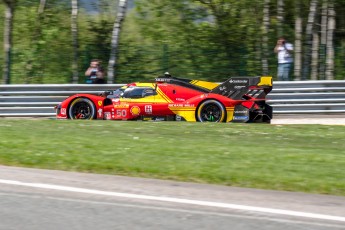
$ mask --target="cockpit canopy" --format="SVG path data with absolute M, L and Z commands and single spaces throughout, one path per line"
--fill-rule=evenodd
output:
M 112 95 L 108 95 L 108 98 L 143 98 L 148 96 L 157 95 L 156 89 L 149 87 L 130 86 L 126 88 L 120 88 L 114 91 L 113 91 Z

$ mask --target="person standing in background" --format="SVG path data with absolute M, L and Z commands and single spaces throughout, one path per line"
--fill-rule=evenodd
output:
M 293 63 L 293 45 L 285 40 L 286 39 L 282 37 L 280 38 L 279 38 L 273 52 L 277 53 L 278 63 L 278 74 L 277 72 L 278 81 L 287 81 L 291 80 L 290 75 Z
M 96 59 L 92 59 L 94 60 L 91 60 L 89 68 L 86 70 L 85 75 L 87 77 L 86 82 L 88 84 L 103 84 L 105 83 L 104 76 L 105 75 L 104 72 L 103 68 L 100 65 L 100 60 Z

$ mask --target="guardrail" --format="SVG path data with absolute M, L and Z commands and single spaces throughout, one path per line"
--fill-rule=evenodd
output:
M 26 85 L 18 84 L 16 85 L 0 85 L 0 117 L 55 117 L 54 107 L 57 105 L 69 96 L 78 93 L 84 93 L 97 94 L 106 90 L 110 90 L 118 88 L 125 84 L 97 84 L 93 85 L 87 84 L 47 84 L 33 85 L 30 84 Z
M 331 81 L 302 81 L 280 82 L 274 82 L 272 92 L 267 95 L 268 102 L 273 108 L 274 114 L 318 114 L 345 113 L 345 80 L 335 80 Z
M 273 107 L 274 114 L 314 114 L 345 113 L 345 80 L 336 80 L 334 81 L 308 81 L 274 82 L 272 91 L 267 95 L 267 103 Z M 0 117 L 55 117 L 54 105 L 55 106 L 69 96 L 78 93 L 91 93 L 96 94 L 108 90 L 117 89 L 125 84 L 109 84 L 99 85 L 77 84 L 46 84 L 42 85 L 0 85 Z

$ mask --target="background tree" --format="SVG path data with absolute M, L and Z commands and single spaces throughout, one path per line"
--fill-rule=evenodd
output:
M 118 49 L 119 38 L 121 30 L 122 23 L 125 17 L 126 13 L 127 4 L 128 0 L 119 0 L 118 12 L 117 15 L 115 23 L 114 23 L 112 35 L 111 44 L 110 58 L 109 58 L 107 75 L 108 77 L 107 81 L 108 83 L 112 83 L 114 82 L 115 74 L 114 67 L 116 64 L 116 57 Z
M 104 0 L 99 0 L 93 7 L 92 12 L 85 12 L 82 7 L 80 3 L 78 18 L 79 18 L 78 22 L 79 34 L 78 32 L 79 42 L 79 72 L 84 73 L 92 59 L 97 59 L 101 60 L 102 64 L 108 62 L 111 48 L 111 36 L 113 24 L 115 18 L 117 7 L 118 1 Z M 82 74 L 83 77 L 79 79 L 79 82 L 85 82 L 85 78 L 84 74 Z
M 54 83 L 71 82 L 71 66 L 73 54 L 71 38 L 70 17 L 70 6 L 69 2 L 63 2 L 56 0 L 51 0 L 46 2 L 44 11 L 39 17 L 38 10 L 39 6 L 35 0 L 27 1 L 19 0 L 16 9 L 15 25 L 21 26 L 14 26 L 13 35 L 13 57 L 16 61 L 12 63 L 12 71 L 11 78 L 13 83 L 23 83 L 24 80 L 27 83 Z
M 78 24 L 78 0 L 71 0 L 71 5 L 72 9 L 71 14 L 71 30 L 72 38 L 73 52 L 72 71 L 73 75 L 72 79 L 72 83 L 78 83 L 79 78 L 78 69 Z
M 277 36 L 278 38 L 283 36 L 284 34 L 283 30 L 284 20 L 285 7 L 284 0 L 277 0 Z
M 320 43 L 319 34 L 315 26 L 312 34 L 312 38 L 311 57 L 311 68 L 310 79 L 313 80 L 317 80 L 318 76 L 319 54 L 319 49 Z
M 302 9 L 302 4 L 300 0 L 295 0 L 295 5 L 294 3 L 295 9 L 295 32 L 294 30 L 295 35 L 295 39 L 294 46 L 295 44 L 294 51 L 294 74 L 295 80 L 301 80 L 302 59 L 302 29 L 303 21 L 301 13 Z
M 268 75 L 269 71 L 268 70 L 268 58 L 269 50 L 268 37 L 270 21 L 270 12 L 269 8 L 270 4 L 270 0 L 264 0 L 263 13 L 263 22 L 262 41 L 262 48 L 263 52 L 262 59 L 262 66 L 263 70 L 262 71 L 263 75 Z
M 335 25 L 335 15 L 334 4 L 332 0 L 329 0 L 328 9 L 328 16 L 329 14 L 328 23 L 327 32 L 326 51 L 327 49 L 326 58 L 326 79 L 329 80 L 333 80 L 334 78 L 334 48 L 333 44 Z
M 109 72 L 116 74 L 115 83 L 149 80 L 168 71 L 176 76 L 199 79 L 221 81 L 231 76 L 252 76 L 268 74 L 276 78 L 277 61 L 273 49 L 279 33 L 295 44 L 295 59 L 294 80 L 325 79 L 345 79 L 345 17 L 345 2 L 341 0 L 278 0 L 274 1 L 246 0 L 127 0 L 126 20 L 122 21 L 121 32 L 117 37 L 116 49 L 112 48 L 112 38 L 119 1 L 107 0 L 97 0 L 91 8 L 83 5 L 84 1 L 78 1 L 78 17 L 71 19 L 72 1 L 53 0 L 16 0 L 11 38 L 12 44 L 9 55 L 0 55 L 0 66 L 11 83 L 71 83 L 71 74 L 76 82 L 83 83 L 85 70 L 93 58 L 101 59 L 105 64 L 114 59 L 114 69 Z M 1 36 L 9 38 L 6 34 L 8 26 L 4 22 L 0 27 Z M 0 11 L 5 13 L 7 9 L 6 4 L 0 4 Z M 7 22 L 5 14 L 0 14 L 0 20 Z M 0 3 L 13 2 L 9 0 L 0 0 Z M 282 1 L 284 6 L 278 13 Z
M 43 69 L 41 59 L 39 59 L 38 55 L 41 51 L 42 37 L 43 36 L 42 31 L 43 26 L 41 22 L 44 22 L 45 14 L 44 12 L 46 7 L 46 0 L 40 0 L 38 7 L 36 12 L 32 10 L 32 17 L 30 20 L 33 26 L 32 31 L 32 38 L 30 41 L 30 45 L 29 49 L 32 52 L 26 52 L 33 55 L 28 55 L 26 60 L 24 60 L 25 64 L 25 70 L 24 68 L 25 76 L 25 83 L 30 83 L 34 81 L 39 83 L 43 83 L 43 71 L 39 74 L 37 73 Z
M 4 31 L 4 57 L 3 78 L 3 83 L 5 84 L 9 84 L 11 80 L 10 78 L 11 62 L 12 42 L 12 36 L 13 18 L 16 2 L 16 0 L 2 0 L 5 5 L 5 10 Z
M 305 33 L 304 55 L 303 60 L 304 58 L 303 65 L 303 70 L 302 79 L 305 80 L 307 79 L 310 73 L 311 54 L 313 34 L 313 28 L 315 25 L 315 20 L 317 11 L 318 1 L 319 0 L 311 0 L 310 5 L 307 23 Z
M 323 0 L 322 3 L 321 16 L 320 35 L 320 43 L 319 58 L 320 62 L 319 69 L 319 79 L 325 79 L 325 70 L 326 50 L 327 37 L 328 11 L 328 0 Z

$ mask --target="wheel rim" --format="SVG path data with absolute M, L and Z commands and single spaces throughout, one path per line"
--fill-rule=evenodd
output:
M 83 102 L 78 102 L 72 106 L 71 111 L 71 118 L 74 119 L 92 119 L 93 115 L 93 109 L 91 105 L 89 103 L 82 101 Z
M 202 109 L 201 107 L 198 116 L 199 114 L 199 121 L 204 122 L 219 122 L 223 121 L 224 117 L 224 111 L 221 106 L 215 103 L 210 103 L 202 105 Z

